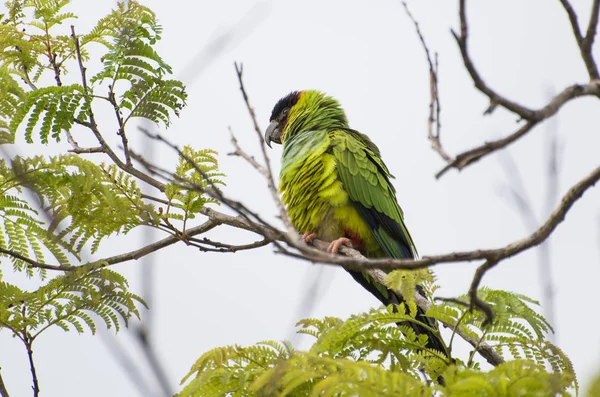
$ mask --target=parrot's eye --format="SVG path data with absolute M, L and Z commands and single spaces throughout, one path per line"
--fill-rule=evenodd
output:
M 288 108 L 284 108 L 282 112 L 282 116 L 286 116 L 288 113 L 290 109 Z

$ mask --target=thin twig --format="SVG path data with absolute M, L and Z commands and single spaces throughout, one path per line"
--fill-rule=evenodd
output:
M 591 18 L 585 38 L 581 34 L 575 13 L 568 0 L 560 0 L 568 14 L 578 43 L 587 66 L 591 81 L 586 84 L 577 84 L 566 87 L 543 107 L 536 110 L 529 108 L 510 100 L 499 94 L 486 84 L 473 63 L 468 47 L 469 28 L 466 13 L 466 0 L 459 0 L 460 33 L 451 30 L 460 50 L 464 65 L 477 89 L 489 98 L 490 104 L 485 114 L 491 114 L 496 107 L 500 106 L 517 115 L 527 122 L 513 133 L 499 140 L 488 142 L 459 154 L 449 160 L 442 156 L 447 161 L 447 165 L 436 174 L 437 179 L 453 168 L 461 170 L 486 156 L 511 144 L 528 133 L 541 122 L 555 115 L 564 104 L 574 99 L 586 96 L 600 96 L 600 81 L 595 63 L 592 56 L 591 47 L 594 39 L 598 21 L 598 11 L 600 0 L 594 0 Z
M 434 58 L 432 61 L 431 53 L 418 23 L 412 14 L 406 2 L 402 0 L 402 4 L 408 17 L 413 23 L 426 57 L 429 67 L 430 89 L 430 99 L 428 125 L 428 137 L 432 147 L 446 162 L 450 162 L 454 160 L 443 148 L 440 139 L 441 124 L 440 115 L 441 109 L 440 104 L 438 78 L 438 54 L 434 53 Z
M 60 76 L 60 72 L 61 74 L 60 68 L 57 62 L 57 55 L 58 54 L 54 53 L 49 55 L 49 59 L 50 57 L 50 63 L 54 71 L 55 76 L 55 80 L 58 87 L 62 86 L 62 82 Z
M 278 232 L 278 230 L 263 219 L 256 212 L 252 211 L 239 201 L 230 199 L 224 195 L 200 167 L 176 145 L 171 142 L 159 134 L 150 132 L 140 128 L 145 135 L 155 140 L 162 142 L 174 150 L 203 177 L 206 182 L 209 186 L 208 188 L 183 178 L 170 171 L 161 168 L 155 165 L 151 164 L 138 154 L 132 151 L 131 156 L 144 165 L 150 173 L 157 173 L 168 180 L 169 182 L 174 183 L 178 186 L 204 193 L 224 204 L 251 222 L 255 220 L 260 224 L 274 232 Z M 296 237 L 299 241 L 297 234 L 293 233 Z
M 237 156 L 242 158 L 245 160 L 255 169 L 261 174 L 266 177 L 268 177 L 268 172 L 266 168 L 260 164 L 258 162 L 255 158 L 247 153 L 240 147 L 231 127 L 228 128 L 230 133 L 232 146 L 234 147 L 235 151 L 228 153 L 228 155 L 233 156 Z
M 596 63 L 593 56 L 592 49 L 598 24 L 598 19 L 600 8 L 600 0 L 594 0 L 592 4 L 592 8 L 588 25 L 585 37 L 582 35 L 580 26 L 578 20 L 577 14 L 568 0 L 560 0 L 561 3 L 567 14 L 578 46 L 589 76 L 591 81 L 600 79 L 600 77 Z
M 78 154 L 102 153 L 105 153 L 105 149 L 101 146 L 89 148 L 84 148 L 80 147 L 76 141 L 74 139 L 70 131 L 66 131 L 67 139 L 68 143 L 73 147 L 68 151 L 70 152 Z
M 490 154 L 505 147 L 514 142 L 526 134 L 542 121 L 555 115 L 562 106 L 569 101 L 575 98 L 596 95 L 600 95 L 600 80 L 583 85 L 574 85 L 566 88 L 552 99 L 546 106 L 536 111 L 534 119 L 528 121 L 514 133 L 503 138 L 495 141 L 488 142 L 459 154 L 441 170 L 436 174 L 436 178 L 439 178 L 449 170 L 453 168 L 460 170 Z
M 122 170 L 128 173 L 164 193 L 165 186 L 164 184 L 141 171 L 137 169 L 130 164 L 124 163 L 116 154 L 108 144 L 99 130 L 94 114 L 90 107 L 88 121 L 75 120 L 76 123 L 84 126 L 91 130 L 100 145 L 112 161 Z M 82 85 L 86 94 L 89 94 L 86 75 L 86 69 L 84 65 L 80 49 L 79 40 L 75 32 L 74 26 L 71 25 L 72 38 L 75 44 L 76 52 L 76 56 L 78 61 L 81 77 Z
M 235 245 L 211 240 L 205 237 L 201 238 L 191 238 L 188 240 L 198 242 L 204 244 L 210 245 L 214 247 L 218 248 L 217 252 L 230 253 L 234 253 L 238 251 L 248 250 L 265 246 L 271 243 L 271 240 L 267 238 L 247 244 Z
M 113 107 L 117 120 L 119 128 L 117 133 L 121 138 L 123 149 L 124 155 L 126 160 L 125 162 L 127 166 L 132 166 L 131 159 L 129 150 L 128 141 L 125 130 L 125 125 L 121 116 L 120 110 L 115 98 L 113 90 L 114 80 L 112 85 L 111 85 L 108 97 L 109 101 Z
M 534 119 L 534 111 L 508 99 L 498 94 L 486 84 L 475 67 L 468 50 L 468 37 L 469 29 L 466 14 L 466 0 L 459 0 L 460 35 L 453 30 L 451 32 L 455 39 L 459 47 L 464 64 L 477 89 L 486 95 L 490 100 L 490 105 L 486 113 L 491 113 L 497 105 L 499 105 L 516 114 L 526 120 L 530 120 Z
M 53 265 L 48 264 L 37 261 L 20 254 L 20 253 L 7 249 L 0 247 L 0 253 L 4 254 L 11 257 L 18 259 L 28 264 L 29 268 L 36 268 L 50 270 L 56 270 L 66 271 L 74 269 L 71 266 Z
M 254 129 L 257 135 L 263 157 L 268 187 L 274 202 L 277 206 L 280 218 L 284 224 L 288 232 L 292 236 L 296 236 L 298 242 L 300 241 L 299 236 L 293 232 L 295 230 L 291 223 L 284 206 L 279 196 L 274 180 L 269 157 L 266 150 L 266 145 L 263 139 L 262 131 L 259 125 L 253 108 L 250 103 L 250 101 L 243 82 L 243 64 L 234 63 L 235 68 L 242 95 L 248 111 L 253 123 Z
M 482 279 L 485 273 L 498 264 L 499 260 L 488 259 L 482 265 L 478 267 L 472 280 L 468 293 L 470 300 L 470 304 L 469 308 L 472 310 L 474 308 L 480 310 L 485 314 L 486 318 L 482 323 L 483 327 L 492 323 L 494 317 L 494 313 L 491 305 L 479 298 L 477 292 Z
M 469 307 L 470 305 L 470 303 L 457 298 L 451 297 L 448 298 L 444 297 L 435 297 L 434 300 L 437 301 L 447 302 L 457 304 L 462 306 Z
M 24 330 L 21 338 L 25 345 L 27 352 L 31 375 L 32 377 L 32 388 L 34 397 L 38 397 L 40 392 L 39 384 L 36 369 L 34 364 L 33 355 L 32 343 L 33 341 L 31 337 Z

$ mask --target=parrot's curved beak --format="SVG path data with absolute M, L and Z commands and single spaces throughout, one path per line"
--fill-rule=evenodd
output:
M 265 138 L 265 142 L 271 149 L 271 142 L 274 142 L 278 144 L 281 144 L 281 136 L 279 128 L 279 123 L 276 121 L 272 121 L 266 130 L 264 140 Z

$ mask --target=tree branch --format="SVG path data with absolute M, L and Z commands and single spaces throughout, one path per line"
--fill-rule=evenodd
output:
M 53 265 L 42 263 L 20 254 L 14 251 L 0 247 L 0 253 L 4 254 L 11 257 L 18 259 L 28 264 L 29 267 L 33 268 L 37 268 L 49 270 L 60 270 L 65 271 L 74 269 L 73 267 L 67 266 Z
M 420 259 L 395 259 L 391 258 L 373 259 L 367 259 L 357 251 L 344 246 L 340 250 L 341 255 L 332 255 L 324 252 L 330 243 L 318 240 L 313 241 L 314 248 L 302 243 L 298 244 L 287 238 L 288 234 L 270 232 L 270 235 L 264 234 L 264 228 L 246 219 L 242 219 L 225 215 L 210 209 L 206 209 L 202 212 L 210 218 L 229 225 L 258 233 L 274 241 L 278 240 L 286 243 L 301 253 L 291 251 L 280 244 L 276 245 L 279 253 L 309 261 L 342 266 L 351 270 L 368 271 L 375 280 L 384 280 L 384 275 L 373 270 L 420 269 L 442 263 L 459 262 L 467 262 L 481 260 L 485 261 L 477 270 L 473 278 L 469 292 L 472 307 L 482 310 L 486 314 L 487 322 L 493 320 L 493 312 L 489 306 L 477 297 L 477 290 L 482 279 L 486 272 L 502 261 L 540 244 L 548 238 L 556 228 L 564 219 L 568 211 L 587 189 L 594 185 L 600 178 L 600 166 L 569 189 L 558 205 L 543 224 L 529 236 L 499 248 L 457 252 L 434 256 L 426 256 Z
M 200 239 L 198 238 L 191 238 L 188 240 L 208 245 L 215 247 L 214 251 L 224 253 L 234 253 L 238 251 L 248 250 L 265 246 L 271 243 L 271 240 L 267 238 L 247 244 L 236 245 L 230 244 L 214 241 L 205 237 Z
M 518 115 L 523 119 L 531 121 L 534 117 L 534 111 L 508 99 L 498 94 L 486 84 L 475 67 L 468 50 L 468 37 L 469 29 L 466 14 L 466 0 L 459 0 L 460 35 L 453 30 L 451 32 L 457 43 L 463 59 L 463 62 L 477 89 L 487 96 L 490 100 L 490 105 L 486 113 L 489 114 L 499 105 Z
M 108 144 L 100 132 L 97 125 L 94 114 L 90 106 L 88 121 L 75 120 L 75 122 L 86 127 L 91 130 L 103 150 L 116 165 L 122 170 L 163 192 L 165 188 L 164 184 L 135 168 L 132 164 L 124 163 L 116 154 Z M 74 26 L 71 24 L 71 36 L 75 44 L 76 52 L 76 56 L 79 66 L 81 76 L 82 84 L 87 95 L 88 94 L 88 90 L 86 74 L 86 69 L 83 63 L 82 57 L 80 49 L 79 40 L 75 32 Z
M 23 331 L 21 338 L 25 345 L 27 351 L 29 364 L 30 366 L 30 370 L 32 378 L 32 388 L 34 397 L 38 397 L 40 392 L 39 384 L 36 369 L 34 364 L 33 355 L 32 342 L 33 342 L 32 338 L 28 335 L 26 331 Z
M 279 216 L 291 237 L 295 236 L 297 244 L 300 241 L 299 236 L 293 231 L 295 230 L 290 221 L 286 211 L 280 198 L 274 180 L 269 157 L 266 150 L 266 145 L 263 139 L 262 131 L 259 125 L 253 108 L 250 103 L 249 98 L 244 86 L 243 79 L 243 64 L 234 63 L 235 68 L 242 95 L 248 111 L 253 123 L 255 132 L 256 132 L 263 157 L 265 174 L 269 190 L 272 196 L 272 198 L 279 211 Z M 260 172 L 259 168 L 256 169 Z
M 446 162 L 450 162 L 454 160 L 443 148 L 440 139 L 440 132 L 441 128 L 440 113 L 441 111 L 439 95 L 438 74 L 438 55 L 436 52 L 433 61 L 428 46 L 421 31 L 418 23 L 410 11 L 406 2 L 402 0 L 402 4 L 408 17 L 413 23 L 425 54 L 429 66 L 430 88 L 430 99 L 428 125 L 428 137 L 432 147 Z
M 455 39 L 460 50 L 464 65 L 477 89 L 489 98 L 490 104 L 484 114 L 491 114 L 498 105 L 517 115 L 527 122 L 513 133 L 501 139 L 485 143 L 452 157 L 435 146 L 435 140 L 431 142 L 433 147 L 448 164 L 435 175 L 439 178 L 452 168 L 460 170 L 488 155 L 509 145 L 528 133 L 541 122 L 555 115 L 564 104 L 576 98 L 587 96 L 595 96 L 600 97 L 600 82 L 596 65 L 591 50 L 597 27 L 600 0 L 594 0 L 591 18 L 585 38 L 581 34 L 576 15 L 568 0 L 560 0 L 569 16 L 577 42 L 580 47 L 583 58 L 587 66 L 591 81 L 586 84 L 576 84 L 565 88 L 555 96 L 542 108 L 535 110 L 510 100 L 499 94 L 485 83 L 475 66 L 470 54 L 468 46 L 469 28 L 466 12 L 466 0 L 459 0 L 460 34 L 453 30 L 451 32 Z M 419 36 L 423 45 L 425 45 L 421 35 L 415 22 Z M 430 60 L 430 71 L 433 66 Z
M 436 178 L 439 178 L 449 170 L 453 168 L 460 170 L 488 155 L 496 151 L 504 148 L 517 140 L 526 134 L 542 121 L 555 115 L 564 104 L 576 98 L 587 96 L 600 96 L 600 79 L 583 85 L 573 85 L 566 88 L 550 100 L 547 105 L 533 112 L 533 118 L 529 120 L 514 133 L 503 138 L 495 141 L 488 142 L 459 154 L 441 170 L 436 174 Z
M 67 139 L 68 143 L 73 147 L 68 151 L 70 152 L 78 154 L 102 153 L 106 152 L 104 148 L 105 147 L 100 146 L 91 148 L 84 148 L 80 147 L 76 141 L 74 139 L 70 131 L 66 131 Z
M 251 166 L 264 176 L 268 178 L 268 172 L 266 168 L 260 164 L 258 162 L 255 158 L 244 151 L 239 145 L 231 127 L 228 128 L 230 133 L 232 146 L 234 147 L 235 151 L 229 153 L 227 155 L 240 157 L 247 161 Z
M 593 1 L 589 24 L 586 30 L 586 35 L 582 37 L 581 29 L 578 21 L 578 17 L 572 6 L 568 0 L 559 0 L 568 15 L 575 39 L 580 50 L 581 56 L 585 64 L 591 81 L 600 79 L 598 68 L 592 54 L 592 48 L 596 33 L 598 22 L 598 18 L 600 7 L 600 0 L 595 0 Z

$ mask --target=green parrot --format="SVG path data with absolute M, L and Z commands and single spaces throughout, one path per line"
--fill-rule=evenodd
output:
M 283 150 L 279 190 L 291 221 L 307 243 L 316 238 L 331 242 L 328 251 L 336 254 L 342 245 L 359 250 L 367 258 L 378 258 L 387 257 L 405 259 L 417 257 L 417 250 L 403 219 L 403 213 L 397 202 L 395 189 L 390 182 L 392 176 L 382 159 L 378 147 L 365 135 L 350 128 L 344 111 L 337 100 L 317 90 L 293 91 L 278 101 L 273 109 L 265 136 L 265 141 L 270 148 L 272 142 L 283 144 Z M 363 272 L 348 270 L 354 279 L 385 305 L 397 305 L 404 301 L 403 297 L 376 281 Z M 427 334 L 429 347 L 447 354 L 443 343 L 436 334 L 426 327 L 410 322 L 410 326 L 419 334 Z M 416 318 L 437 330 L 436 322 L 419 311 Z

